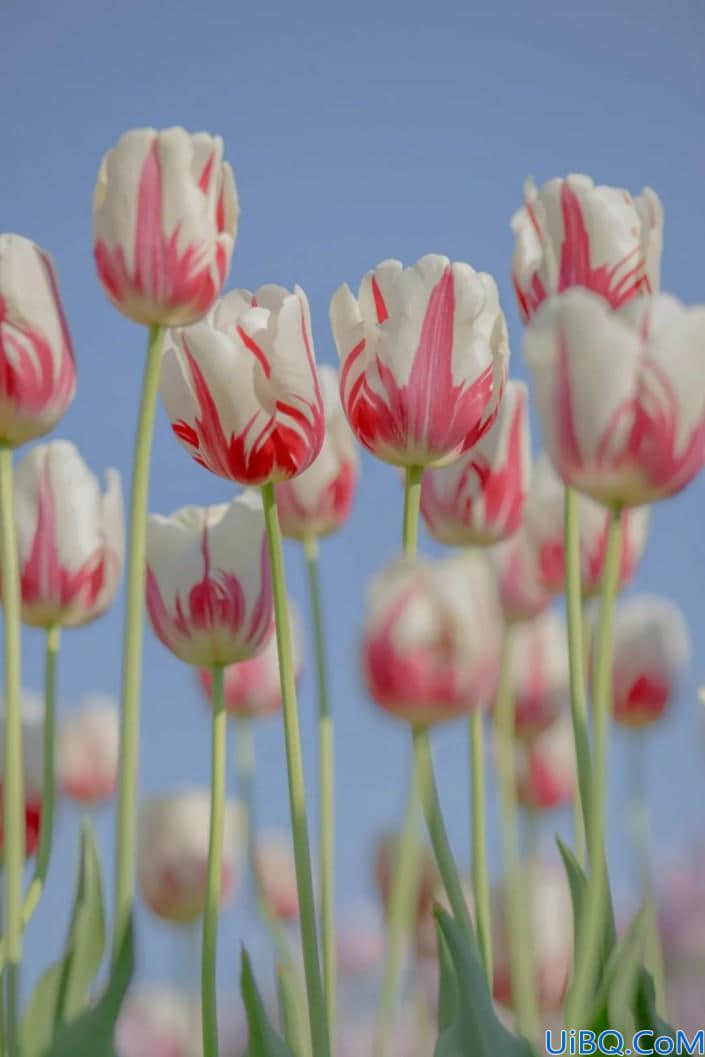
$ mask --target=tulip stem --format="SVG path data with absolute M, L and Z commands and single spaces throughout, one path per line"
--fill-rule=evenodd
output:
M 281 532 L 275 498 L 274 486 L 270 481 L 261 488 L 269 547 L 282 697 L 292 832 L 299 902 L 301 934 L 313 1052 L 316 1057 L 330 1057 L 330 1040 L 318 952 L 316 917 L 311 866 L 305 790 L 295 675 L 293 663 Z
M 486 824 L 485 750 L 484 737 L 484 713 L 482 708 L 475 708 L 469 717 L 471 767 L 471 806 L 472 828 L 471 836 L 473 885 L 476 913 L 478 942 L 489 985 L 492 986 L 493 970 L 489 879 L 487 859 Z
M 597 973 L 600 948 L 604 937 L 604 918 L 608 909 L 609 889 L 605 851 L 605 808 L 608 746 L 612 700 L 613 631 L 614 605 L 618 589 L 621 547 L 621 510 L 614 508 L 610 518 L 602 577 L 600 610 L 595 647 L 595 663 L 592 683 L 593 691 L 594 766 L 589 816 L 588 847 L 591 872 L 585 907 L 579 926 L 574 982 L 567 1000 L 566 1023 L 569 1027 L 583 1026 L 589 1013 L 594 981 Z
M 218 919 L 221 893 L 226 777 L 227 725 L 224 697 L 224 670 L 222 665 L 214 665 L 212 669 L 212 739 L 210 825 L 206 896 L 203 917 L 201 983 L 203 1049 L 204 1057 L 218 1057 L 218 1033 L 216 987 L 216 952 Z
M 335 839 L 334 730 L 328 688 L 326 653 L 318 561 L 318 545 L 315 537 L 307 537 L 304 543 L 315 650 L 318 699 L 319 787 L 319 848 L 320 862 L 321 934 L 324 988 L 332 1050 L 334 1050 L 336 1002 L 335 866 Z
M 509 623 L 504 629 L 495 710 L 497 745 L 497 762 L 504 869 L 504 894 L 502 904 L 510 956 L 511 989 L 519 1030 L 529 1041 L 536 1042 L 538 1037 L 538 1013 L 531 954 L 532 936 L 527 910 L 527 896 L 521 872 L 518 808 L 516 790 L 514 689 L 512 664 L 513 628 Z
M 403 520 L 403 548 L 405 555 L 411 557 L 415 556 L 417 549 L 421 488 L 421 482 L 424 468 L 420 466 L 411 466 L 406 468 L 405 477 L 404 507 Z
M 143 616 L 146 574 L 146 534 L 149 476 L 152 439 L 165 328 L 155 325 L 150 327 L 133 461 L 131 497 L 129 551 L 126 575 L 126 602 L 123 641 L 119 782 L 115 871 L 115 892 L 113 934 L 113 958 L 117 957 L 131 915 L 134 896 L 135 853 L 136 843 L 136 795 L 139 746 Z
M 17 990 L 22 954 L 22 924 L 23 874 L 25 843 L 25 824 L 21 690 L 21 596 L 14 509 L 13 457 L 12 448 L 3 443 L 0 447 L 0 518 L 1 522 L 0 561 L 4 614 L 4 698 L 3 831 L 3 850 L 6 879 L 5 931 L 4 939 L 6 959 L 8 1057 L 18 1057 Z

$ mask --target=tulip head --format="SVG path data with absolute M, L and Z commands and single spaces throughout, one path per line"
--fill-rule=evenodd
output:
M 38 847 L 41 822 L 43 790 L 43 765 L 44 709 L 43 700 L 37 695 L 28 691 L 23 691 L 21 704 L 22 716 L 23 784 L 25 807 L 25 857 L 33 856 Z M 5 723 L 3 710 L 0 714 L 0 861 L 2 857 L 4 844 L 3 830 L 2 795 L 3 782 Z
M 145 128 L 126 132 L 102 160 L 95 188 L 93 210 L 94 253 L 98 276 L 109 299 L 126 317 L 145 325 L 185 325 L 201 318 L 219 295 L 227 274 L 236 234 L 239 209 L 232 170 L 223 160 L 223 140 L 204 133 L 190 134 L 180 127 L 161 131 Z
M 82 702 L 80 708 L 63 719 L 60 724 L 57 739 L 57 783 L 63 794 L 79 804 L 90 806 L 105 802 L 113 796 L 117 784 L 119 757 L 119 712 L 117 703 L 114 699 L 101 695 L 92 695 Z
M 536 812 L 549 811 L 571 801 L 575 793 L 577 781 L 575 748 L 571 718 L 564 712 L 544 730 L 531 739 L 519 741 L 516 746 L 516 779 L 518 800 L 528 810 Z
M 558 716 L 567 702 L 569 693 L 569 667 L 565 621 L 555 611 L 549 610 L 532 619 L 516 625 L 512 640 L 511 662 L 516 736 L 523 738 L 532 738 L 551 724 Z
M 528 534 L 524 525 L 510 538 L 491 547 L 488 552 L 490 565 L 494 573 L 499 597 L 506 623 L 513 623 L 532 619 L 548 607 L 551 597 L 540 574 L 539 557 L 534 541 Z
M 178 991 L 151 985 L 132 989 L 121 1006 L 115 1029 L 115 1050 L 118 1057 L 188 1057 L 198 1051 L 201 1041 L 200 1014 L 194 1017 L 194 1004 L 191 996 Z

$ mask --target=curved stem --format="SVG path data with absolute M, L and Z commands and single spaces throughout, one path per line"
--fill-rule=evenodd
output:
M 122 702 L 120 744 L 119 786 L 117 814 L 115 873 L 115 895 L 113 929 L 113 957 L 117 956 L 133 906 L 136 835 L 135 810 L 139 743 L 143 616 L 146 572 L 146 526 L 151 445 L 159 380 L 164 331 L 163 327 L 153 326 L 150 330 L 133 460 L 129 547 L 126 575 L 126 603 L 123 642 Z
M 224 670 L 222 665 L 214 665 L 212 671 L 212 704 L 213 708 L 212 731 L 210 827 L 206 895 L 203 917 L 201 981 L 202 1024 L 204 1057 L 218 1057 L 218 1034 L 216 988 L 216 955 L 218 916 L 220 907 L 226 776 L 227 717 L 224 701 Z
M 482 708 L 477 708 L 471 714 L 469 720 L 471 767 L 471 806 L 472 828 L 471 836 L 473 885 L 476 913 L 478 942 L 488 981 L 491 989 L 493 976 L 490 893 L 487 859 L 484 715 Z
M 300 914 L 300 923 L 313 1051 L 316 1057 L 330 1057 L 330 1039 L 318 953 L 316 920 L 310 854 L 303 768 L 295 675 L 292 660 L 291 640 L 281 534 L 273 484 L 267 483 L 261 487 L 269 547 L 282 695 L 291 820 Z
M 531 930 L 527 910 L 526 894 L 521 874 L 514 747 L 515 729 L 512 660 L 513 628 L 508 624 L 504 631 L 495 712 L 497 743 L 497 760 L 504 868 L 505 874 L 503 906 L 510 957 L 512 991 L 519 1029 L 524 1036 L 534 1042 L 538 1039 L 538 1012 L 531 958 Z
M 315 649 L 318 697 L 319 781 L 319 839 L 322 955 L 324 987 L 332 1049 L 335 1036 L 336 992 L 335 885 L 335 841 L 334 731 L 328 689 L 325 641 L 318 564 L 318 548 L 316 538 L 310 537 L 304 542 Z
M 608 741 L 612 701 L 613 626 L 614 605 L 618 589 L 621 546 L 621 512 L 615 508 L 610 520 L 602 579 L 600 611 L 595 648 L 595 663 L 592 683 L 593 691 L 594 765 L 589 819 L 588 844 L 591 873 L 583 919 L 579 924 L 575 977 L 567 1002 L 566 1020 L 567 1026 L 582 1026 L 589 1012 L 600 949 L 604 933 L 603 920 L 608 907 L 609 891 L 605 853 L 605 811 Z

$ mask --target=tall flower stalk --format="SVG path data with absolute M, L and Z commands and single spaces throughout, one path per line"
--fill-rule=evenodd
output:
M 473 890 L 475 900 L 478 942 L 489 985 L 492 986 L 493 968 L 489 876 L 487 858 L 485 765 L 484 716 L 482 709 L 476 707 L 469 719 L 469 731 L 471 766 L 471 835 Z
M 221 890 L 226 778 L 227 726 L 224 696 L 224 671 L 222 665 L 214 665 L 212 669 L 212 740 L 210 829 L 205 907 L 203 916 L 201 993 L 202 1001 L 202 1028 L 204 1057 L 218 1057 L 218 1031 L 216 989 L 216 955 L 217 929 Z

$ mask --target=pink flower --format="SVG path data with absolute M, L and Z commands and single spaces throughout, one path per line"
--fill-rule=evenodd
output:
M 74 396 L 76 380 L 74 352 L 59 293 L 57 276 L 51 259 L 47 253 L 29 239 L 13 234 L 1 234 L 0 239 L 0 440 L 13 448 L 49 432 L 64 414 Z
M 69 627 L 81 626 L 101 616 L 113 601 L 119 587 L 124 551 L 123 503 L 120 476 L 114 468 L 107 471 L 105 492 L 101 492 L 100 484 L 71 442 L 57 440 L 33 447 L 17 466 L 15 486 L 15 516 L 20 566 L 23 622 L 32 626 L 47 627 L 56 623 Z
M 201 1044 L 200 1006 L 195 1008 L 190 995 L 151 985 L 131 990 L 121 1008 L 115 1031 L 115 1046 L 117 1057 L 192 1057 Z
M 91 695 L 83 701 L 80 708 L 63 719 L 60 723 L 57 739 L 57 784 L 64 794 L 79 804 L 94 805 L 110 799 L 114 794 L 117 782 L 119 755 L 119 716 L 118 705 L 112 698 L 101 695 Z
M 450 460 L 477 442 L 494 420 L 505 383 L 509 353 L 507 331 L 494 280 L 486 273 L 477 273 L 467 264 L 451 263 L 446 257 L 429 254 L 405 270 L 400 262 L 388 259 L 364 277 L 356 299 L 344 283 L 331 301 L 331 324 L 341 363 L 340 389 L 344 410 L 357 439 L 378 457 L 399 466 L 426 466 Z
M 299 904 L 293 848 L 287 834 L 279 830 L 267 829 L 258 833 L 256 839 L 254 862 L 259 888 L 263 894 L 266 907 L 281 921 L 293 921 L 299 916 Z
M 254 657 L 228 666 L 224 672 L 226 708 L 231 715 L 242 717 L 262 717 L 279 711 L 282 706 L 281 684 L 276 636 L 272 634 L 263 650 Z M 301 642 L 298 618 L 293 603 L 289 601 L 289 610 L 294 671 L 298 677 L 302 667 Z M 198 676 L 201 685 L 210 702 L 212 685 L 212 674 L 209 668 L 199 669 Z
M 513 281 L 522 317 L 527 321 L 548 296 L 578 286 L 588 288 L 616 309 L 637 295 L 658 291 L 663 221 L 662 207 L 657 194 L 647 187 L 636 199 L 623 189 L 606 186 L 595 186 L 591 178 L 583 175 L 570 175 L 564 179 L 551 179 L 538 190 L 531 179 L 525 184 L 525 204 L 512 219 L 515 244 L 512 266 Z
M 209 838 L 210 796 L 207 790 L 191 789 L 183 792 L 155 797 L 143 803 L 139 810 L 137 861 L 138 882 L 143 900 L 156 916 L 175 923 L 189 923 L 201 915 L 205 903 Z M 232 893 L 238 856 L 240 833 L 240 817 L 237 805 L 229 801 L 225 810 L 221 888 L 221 904 L 226 903 Z
M 43 800 L 43 772 L 44 704 L 40 696 L 28 691 L 23 691 L 21 704 L 22 716 L 23 782 L 25 810 L 25 855 L 28 859 L 36 852 L 39 841 Z M 3 779 L 5 727 L 4 706 L 0 710 L 0 863 L 2 859 L 4 842 L 3 819 Z
M 705 387 L 701 384 L 705 369 L 705 306 L 687 308 L 668 295 L 639 299 L 620 312 L 613 312 L 597 295 L 576 288 L 547 302 L 526 332 L 525 346 L 546 449 L 562 480 L 606 505 L 636 506 L 667 497 L 683 489 L 705 463 Z
M 175 435 L 197 462 L 224 478 L 252 485 L 284 480 L 303 472 L 317 457 L 324 439 L 324 411 L 314 358 L 309 307 L 305 293 L 297 286 L 292 294 L 280 286 L 262 286 L 253 294 L 246 290 L 232 291 L 220 300 L 207 318 L 191 327 L 170 332 L 162 363 L 161 395 Z
M 531 738 L 551 724 L 557 717 L 567 702 L 569 694 L 569 669 L 566 632 L 564 620 L 555 612 L 549 610 L 531 620 L 516 624 L 513 635 L 511 657 L 515 703 L 515 728 L 517 736 Z
M 480 555 L 459 554 L 433 564 L 400 559 L 377 576 L 371 587 L 362 645 L 363 666 L 370 695 L 381 708 L 414 724 L 424 725 L 453 718 L 485 704 L 494 692 L 497 676 L 501 621 L 496 593 L 489 570 Z
M 325 434 L 322 448 L 312 464 L 302 473 L 278 485 L 276 489 L 277 504 L 282 531 L 285 536 L 298 539 L 328 535 L 340 528 L 350 513 L 358 474 L 358 457 L 354 440 L 341 406 L 336 372 L 326 365 L 318 369 L 325 413 Z
M 641 594 L 620 603 L 615 613 L 613 680 L 613 713 L 616 721 L 627 726 L 641 726 L 658 720 L 665 712 L 675 692 L 678 680 L 687 664 L 690 656 L 690 638 L 685 620 L 680 608 L 669 599 Z
M 495 543 L 514 534 L 520 526 L 530 475 L 530 445 L 527 389 L 523 382 L 509 380 L 494 424 L 471 449 L 450 465 L 427 470 L 422 477 L 421 510 L 429 531 L 434 538 L 445 544 L 458 545 Z
M 261 502 L 256 493 L 245 492 L 227 504 L 207 508 L 187 506 L 168 517 L 150 515 L 147 536 L 147 610 L 156 636 L 181 660 L 203 667 L 249 660 L 263 648 L 272 631 L 272 602 L 270 572 Z
M 222 161 L 223 141 L 206 133 L 190 134 L 180 127 L 159 131 L 150 128 L 127 131 L 103 158 L 95 187 L 93 211 L 94 253 L 99 279 L 112 303 L 126 316 L 142 324 L 184 325 L 202 318 L 221 291 L 229 266 L 237 229 L 238 205 L 232 169 Z
M 572 800 L 576 787 L 576 760 L 572 724 L 570 717 L 567 713 L 562 713 L 544 730 L 531 739 L 516 742 L 517 792 L 519 801 L 528 809 L 534 811 L 544 811 L 553 809 Z
M 491 547 L 488 552 L 490 563 L 495 575 L 497 588 L 505 619 L 508 623 L 529 620 L 541 613 L 550 603 L 551 597 L 540 576 L 539 557 L 534 541 L 529 537 L 524 524 L 511 538 Z

